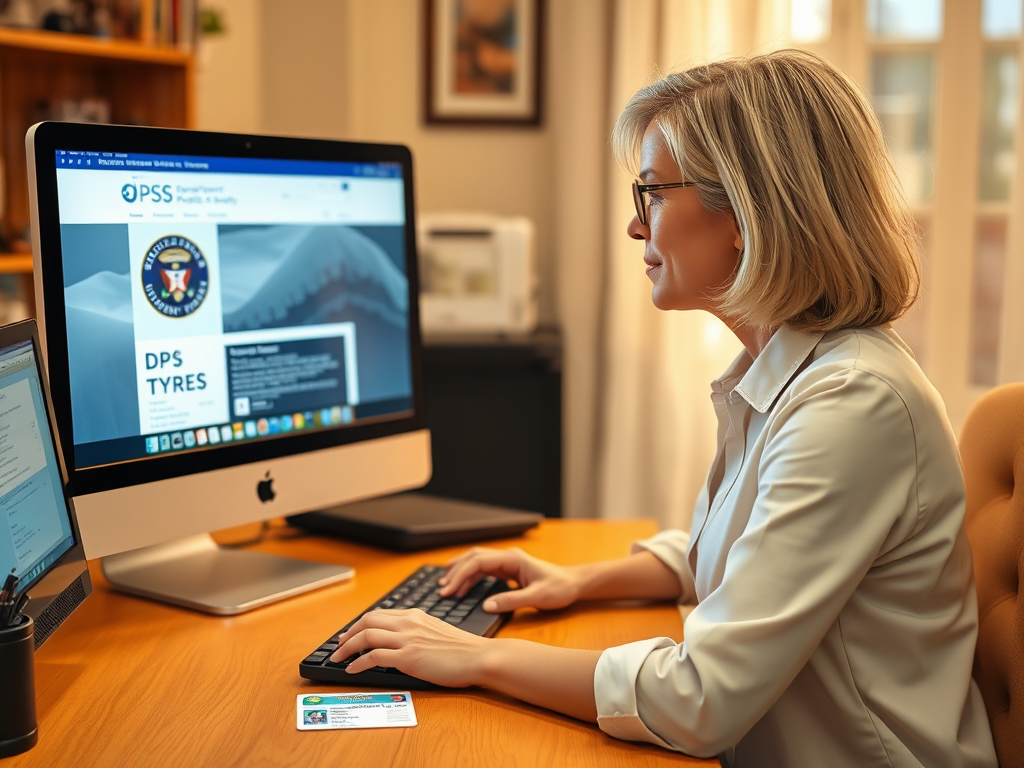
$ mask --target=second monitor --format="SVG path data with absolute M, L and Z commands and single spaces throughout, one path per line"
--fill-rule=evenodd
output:
M 282 579 L 282 594 L 344 576 L 333 570 L 306 575 L 278 565 L 245 565 L 236 577 L 207 538 L 190 538 L 211 530 L 421 486 L 430 476 L 430 445 L 424 419 L 420 359 L 411 157 L 405 147 L 124 127 L 43 123 L 27 135 L 33 225 L 37 311 L 44 338 L 56 420 L 87 557 L 118 555 L 104 564 L 121 588 L 224 614 L 265 602 L 257 583 Z M 232 585 L 229 595 L 213 594 L 211 605 L 169 593 L 191 579 L 200 593 L 210 581 Z

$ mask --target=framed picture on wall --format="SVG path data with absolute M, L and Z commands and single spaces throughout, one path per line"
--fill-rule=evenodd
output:
M 542 28 L 543 0 L 424 0 L 426 25 L 425 65 L 426 83 L 426 122 L 432 124 L 482 124 L 535 126 L 540 124 Z

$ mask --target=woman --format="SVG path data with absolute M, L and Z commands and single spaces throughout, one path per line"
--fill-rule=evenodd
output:
M 444 592 L 461 594 L 486 573 L 516 580 L 522 589 L 495 597 L 486 608 L 501 611 L 528 605 L 551 610 L 584 599 L 652 598 L 697 603 L 685 622 L 683 644 L 661 637 L 599 652 L 553 648 L 522 641 L 473 637 L 417 611 L 377 611 L 352 627 L 336 657 L 374 649 L 350 667 L 353 672 L 379 663 L 449 686 L 483 685 L 590 722 L 617 738 L 650 742 L 699 756 L 719 755 L 726 766 L 995 766 L 986 713 L 971 675 L 977 620 L 971 561 L 963 526 L 964 492 L 955 443 L 941 401 L 890 324 L 914 302 L 918 284 L 915 230 L 871 110 L 853 83 L 823 60 L 805 52 L 783 51 L 754 58 L 712 64 L 667 77 L 637 93 L 616 122 L 612 140 L 619 160 L 639 172 L 629 236 L 643 240 L 654 305 L 663 310 L 705 310 L 721 318 L 746 348 L 711 389 L 718 420 L 718 451 L 693 516 L 692 535 L 670 530 L 634 546 L 634 554 L 617 561 L 564 569 L 513 551 L 473 550 L 454 561 L 444 580 Z

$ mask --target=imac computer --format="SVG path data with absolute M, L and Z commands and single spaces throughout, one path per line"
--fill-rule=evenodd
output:
M 103 572 L 117 589 L 214 613 L 232 614 L 350 576 L 347 568 L 216 547 L 207 532 L 423 486 L 430 477 L 430 441 L 423 412 L 411 157 L 406 147 L 104 125 L 41 123 L 26 136 L 33 236 L 36 303 L 69 495 L 75 505 L 86 557 L 103 557 Z

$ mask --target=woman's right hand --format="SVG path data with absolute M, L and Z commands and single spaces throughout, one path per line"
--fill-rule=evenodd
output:
M 525 606 L 548 610 L 566 607 L 579 599 L 581 588 L 580 579 L 574 568 L 558 566 L 534 557 L 517 548 L 504 550 L 473 548 L 448 563 L 448 571 L 440 580 L 442 596 L 464 596 L 482 577 L 491 576 L 517 582 L 521 588 L 497 594 L 484 602 L 484 610 L 494 613 L 511 611 Z

